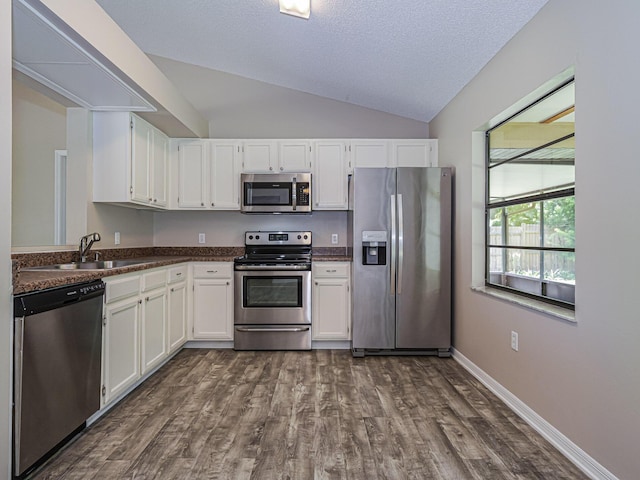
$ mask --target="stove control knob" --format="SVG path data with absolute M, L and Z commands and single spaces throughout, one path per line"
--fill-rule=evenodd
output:
M 302 238 L 301 235 L 298 235 L 297 238 L 299 240 Z
M 304 239 L 307 240 L 308 239 L 308 235 L 304 235 Z
M 251 240 L 253 240 L 254 236 L 253 238 L 253 235 L 249 235 L 248 239 L 249 238 Z
M 256 240 L 259 240 L 261 238 L 259 237 L 261 236 L 257 235 L 255 236 Z

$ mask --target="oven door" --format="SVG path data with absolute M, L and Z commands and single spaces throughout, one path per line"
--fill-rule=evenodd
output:
M 234 311 L 235 325 L 298 325 L 311 323 L 311 272 L 295 270 L 244 270 L 235 272 L 235 292 Z

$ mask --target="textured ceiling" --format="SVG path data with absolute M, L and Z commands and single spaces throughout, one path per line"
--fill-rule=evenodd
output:
M 539 10 L 548 0 L 312 0 L 311 18 L 307 20 L 280 14 L 277 0 L 96 0 L 145 53 L 180 61 L 425 122 L 430 121 Z

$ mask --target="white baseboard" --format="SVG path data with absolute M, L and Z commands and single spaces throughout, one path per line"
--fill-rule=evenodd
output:
M 188 349 L 196 349 L 200 348 L 207 349 L 233 349 L 233 341 L 217 341 L 195 340 L 191 340 L 186 342 L 183 348 Z
M 336 340 L 331 341 L 323 340 L 313 340 L 312 343 L 312 349 L 317 350 L 329 349 L 340 350 L 350 350 L 351 346 L 351 341 L 349 340 L 344 341 Z
M 573 463 L 592 479 L 597 480 L 620 480 L 543 418 L 513 394 L 457 350 L 453 349 L 453 358 L 507 405 L 513 411 L 548 441 Z

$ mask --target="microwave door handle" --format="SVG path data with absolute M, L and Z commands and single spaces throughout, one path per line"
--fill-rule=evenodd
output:
M 295 212 L 296 209 L 297 199 L 297 180 L 295 176 L 292 180 L 292 208 Z

